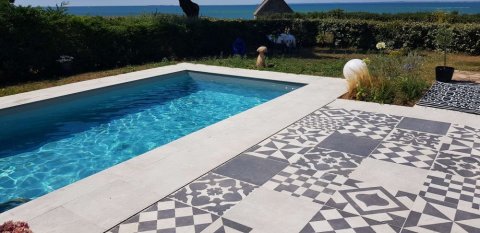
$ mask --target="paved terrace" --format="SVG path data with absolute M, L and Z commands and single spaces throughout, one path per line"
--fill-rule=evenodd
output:
M 173 72 L 187 69 L 287 81 L 297 80 L 308 85 L 295 91 L 128 161 L 37 199 L 0 215 L 0 221 L 11 219 L 28 221 L 35 232 L 268 232 L 276 233 L 315 232 L 480 232 L 480 122 L 477 115 L 417 106 L 413 108 L 384 105 L 335 99 L 345 91 L 344 80 L 183 64 L 178 66 L 155 70 L 155 74 Z M 43 96 L 58 92 L 49 91 L 42 95 L 31 93 L 22 98 L 10 99 L 10 104 L 33 100 L 35 96 Z M 153 71 L 129 74 L 126 79 L 151 76 Z M 81 87 L 96 86 L 91 82 L 86 82 Z M 60 90 L 74 89 L 79 87 L 71 86 Z
M 480 232 L 480 129 L 469 126 L 362 110 L 364 104 L 339 100 L 310 114 L 201 177 L 111 229 L 111 233 L 139 232 L 366 232 Z M 408 108 L 398 107 L 399 113 Z M 372 109 L 375 105 L 365 104 Z

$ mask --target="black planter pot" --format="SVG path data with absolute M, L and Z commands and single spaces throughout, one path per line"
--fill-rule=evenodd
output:
M 437 66 L 435 70 L 436 70 L 436 80 L 442 82 L 447 82 L 445 83 L 451 82 L 453 76 L 454 70 L 454 68 L 453 67 L 443 66 Z

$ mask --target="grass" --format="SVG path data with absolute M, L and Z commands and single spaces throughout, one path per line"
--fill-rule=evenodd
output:
M 178 62 L 166 61 L 151 63 L 141 65 L 133 66 L 129 66 L 108 70 L 98 71 L 79 74 L 74 75 L 66 77 L 59 77 L 61 78 L 43 80 L 12 85 L 4 86 L 0 86 L 0 96 L 4 96 L 16 94 L 31 91 L 62 85 L 84 81 L 94 79 L 122 74 L 137 71 L 153 68 L 174 64 Z
M 268 57 L 267 62 L 269 66 L 263 70 L 291 73 L 332 77 L 342 77 L 343 66 L 349 59 L 370 57 L 371 53 L 365 52 L 359 53 L 352 50 L 337 50 L 335 51 L 319 48 L 301 50 L 296 54 L 288 56 L 274 56 Z M 0 96 L 5 96 L 56 86 L 120 74 L 169 65 L 178 63 L 178 61 L 162 61 L 140 65 L 130 66 L 107 70 L 92 72 L 53 79 L 39 81 L 0 87 Z M 211 65 L 250 69 L 256 69 L 255 64 L 255 56 L 247 57 L 210 57 L 194 60 L 184 60 L 188 62 Z M 455 67 L 457 70 L 476 71 L 480 72 L 480 56 L 470 56 L 459 54 L 451 54 L 448 58 L 448 65 Z M 421 55 L 425 58 L 425 62 L 419 74 L 421 78 L 434 81 L 434 67 L 438 65 L 442 65 L 443 60 L 441 54 L 433 52 L 421 52 Z M 379 96 L 383 96 L 387 98 L 391 88 L 385 86 Z M 406 101 L 398 104 L 411 105 L 415 101 Z M 410 93 L 415 92 L 414 88 L 407 87 L 406 92 Z M 409 83 L 402 86 L 408 86 Z
M 278 56 L 278 57 L 267 58 L 267 68 L 260 69 L 263 70 L 281 72 L 290 73 L 312 75 L 332 77 L 341 77 L 344 64 L 347 62 L 347 59 L 335 58 L 322 58 L 324 59 L 291 57 Z M 237 57 L 219 58 L 206 58 L 190 62 L 209 65 L 224 66 L 229 67 L 251 69 L 256 69 L 255 64 L 255 57 L 247 57 L 247 58 L 236 56 Z

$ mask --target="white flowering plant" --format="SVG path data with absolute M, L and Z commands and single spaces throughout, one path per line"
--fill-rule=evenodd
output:
M 384 42 L 379 42 L 376 44 L 376 48 L 379 50 L 383 50 L 386 49 L 386 43 Z

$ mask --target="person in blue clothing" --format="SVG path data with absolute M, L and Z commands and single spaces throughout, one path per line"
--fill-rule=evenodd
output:
M 233 55 L 237 55 L 244 56 L 246 53 L 246 44 L 244 40 L 240 38 L 236 38 L 232 46 L 233 48 Z

